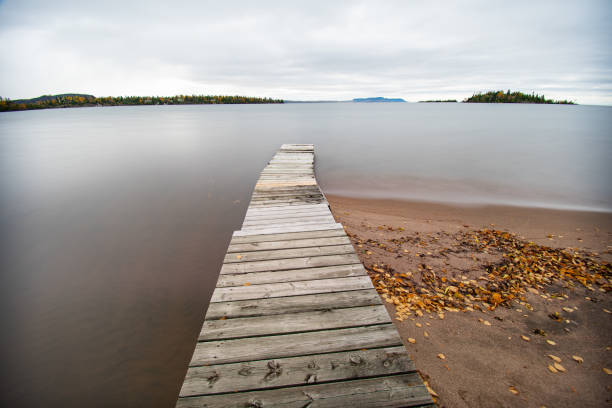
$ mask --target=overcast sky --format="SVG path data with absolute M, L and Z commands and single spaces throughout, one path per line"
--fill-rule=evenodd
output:
M 306 100 L 341 99 L 368 96 L 402 97 L 410 101 L 437 98 L 463 99 L 476 91 L 507 89 L 544 93 L 547 97 L 572 99 L 585 104 L 612 104 L 612 1 L 396 1 L 276 1 L 163 1 L 159 2 L 101 1 L 0 1 L 0 95 L 12 99 L 67 92 L 91 93 L 98 96 L 119 95 L 234 94 Z

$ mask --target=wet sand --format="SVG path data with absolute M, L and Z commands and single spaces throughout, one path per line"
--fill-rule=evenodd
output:
M 612 401 L 612 376 L 603 369 L 612 369 L 612 295 L 596 288 L 592 291 L 580 285 L 560 286 L 556 285 L 526 292 L 523 304 L 518 300 L 509 307 L 498 307 L 491 311 L 445 312 L 442 320 L 437 313 L 425 313 L 421 316 L 412 315 L 398 322 L 395 305 L 385 303 L 418 369 L 437 395 L 437 404 L 442 407 L 552 407 L 570 406 L 595 407 L 608 406 Z M 327 195 L 335 217 L 347 230 L 363 263 L 371 269 L 373 265 L 386 264 L 398 272 L 418 272 L 418 265 L 429 264 L 435 270 L 444 267 L 450 276 L 474 279 L 487 274 L 486 266 L 500 261 L 502 255 L 466 249 L 450 254 L 443 254 L 444 249 L 454 245 L 456 235 L 486 227 L 513 233 L 522 239 L 553 248 L 572 248 L 591 253 L 601 262 L 610 262 L 612 258 L 612 214 L 496 206 L 464 207 L 430 203 L 384 200 L 358 199 Z M 400 235 L 406 237 L 429 237 L 426 247 L 416 241 L 402 242 L 401 256 L 365 242 L 389 243 Z M 549 355 L 559 358 L 561 369 L 554 373 L 549 369 L 555 362 Z M 560 318 L 554 321 L 549 315 L 559 313 Z M 576 361 L 572 356 L 581 357 L 583 362 Z

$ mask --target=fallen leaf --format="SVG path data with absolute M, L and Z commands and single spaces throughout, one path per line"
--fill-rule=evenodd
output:
M 250 282 L 246 282 L 242 285 L 246 286 L 250 286 L 252 284 Z
M 236 255 L 237 260 L 238 259 L 242 259 L 243 256 L 241 255 Z
M 612 375 L 612 370 L 611 370 L 607 368 L 603 368 L 603 370 L 606 374 L 611 375 Z
M 603 308 L 602 310 L 605 312 L 610 314 L 611 313 L 612 313 L 610 310 Z
M 546 340 L 546 342 L 550 345 L 551 345 L 555 346 L 556 344 L 557 343 L 551 340 Z
M 509 389 L 509 391 L 515 395 L 518 395 L 519 393 L 519 392 L 514 386 L 510 386 Z
M 579 363 L 583 363 L 583 358 L 575 355 L 572 356 L 572 357 L 575 361 Z
M 556 369 L 561 372 L 565 372 L 566 371 L 564 367 L 560 364 L 556 362 L 553 365 L 555 369 Z
M 572 313 L 574 310 L 571 308 L 567 307 L 563 307 L 562 309 L 567 312 L 570 313 Z
M 552 372 L 552 373 L 556 373 L 558 372 L 552 365 L 548 365 L 548 370 Z
M 426 386 L 426 387 L 430 394 L 434 397 L 439 397 L 437 393 L 431 388 L 427 385 Z
M 491 326 L 491 323 L 490 322 L 485 320 L 484 322 L 483 320 L 483 324 L 487 326 Z
M 408 338 L 408 342 L 412 344 L 415 344 L 416 342 L 417 341 L 413 338 Z
M 530 338 L 526 336 L 522 335 L 521 334 L 521 338 L 525 341 L 530 341 Z
M 438 358 L 444 360 L 446 358 L 444 354 L 441 353 L 437 355 Z
M 421 326 L 422 328 L 422 324 L 417 322 L 415 325 L 417 325 L 415 326 L 420 328 Z
M 548 357 L 549 357 L 556 362 L 559 363 L 562 361 L 561 358 L 557 357 L 558 356 L 550 355 L 549 353 Z
M 218 319 L 220 320 L 226 320 L 227 318 L 227 316 L 222 316 L 222 317 Z
M 427 331 L 424 332 L 424 337 L 427 337 L 425 338 L 429 337 L 429 335 Z

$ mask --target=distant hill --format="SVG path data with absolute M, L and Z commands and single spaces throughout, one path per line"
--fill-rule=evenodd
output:
M 368 103 L 377 102 L 406 102 L 404 99 L 400 98 L 394 98 L 374 97 L 370 97 L 368 98 L 355 98 L 354 97 L 353 102 L 364 102 Z
M 48 101 L 60 99 L 68 97 L 74 98 L 79 97 L 83 98 L 87 100 L 91 100 L 95 99 L 95 96 L 87 94 L 69 93 L 53 95 L 43 95 L 35 98 L 27 99 L 12 100 L 11 102 L 18 104 L 22 103 L 23 104 L 35 103 L 40 102 L 48 102 Z

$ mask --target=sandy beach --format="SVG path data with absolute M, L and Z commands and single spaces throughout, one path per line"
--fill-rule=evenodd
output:
M 612 301 L 610 294 L 612 250 L 612 214 L 497 206 L 465 207 L 431 203 L 348 198 L 327 195 L 334 215 L 344 226 L 383 299 L 420 373 L 428 383 L 440 407 L 561 407 L 570 406 L 595 407 L 608 406 L 612 401 Z

